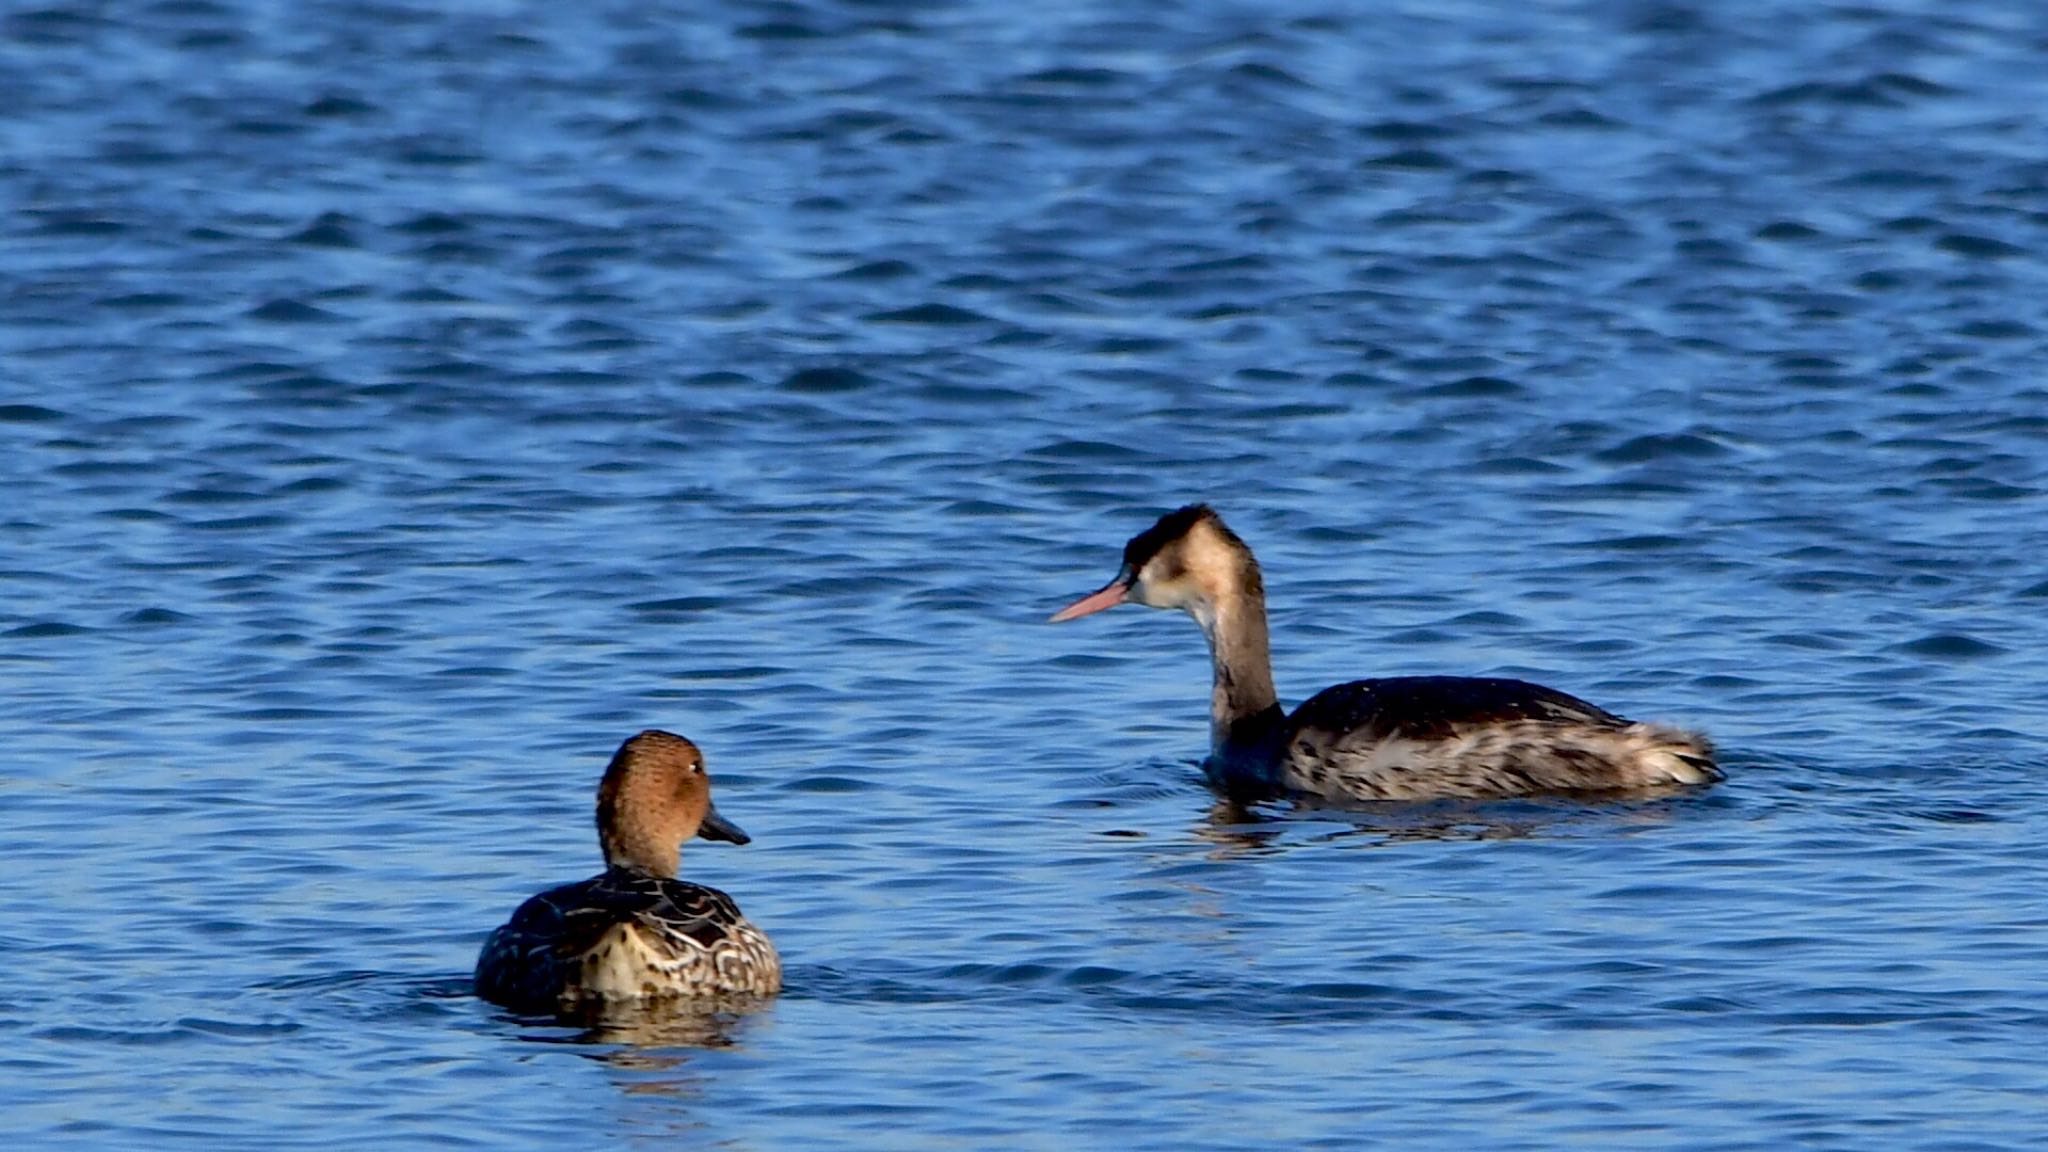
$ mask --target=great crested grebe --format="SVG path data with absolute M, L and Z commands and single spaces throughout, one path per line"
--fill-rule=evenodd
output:
M 1212 655 L 1211 753 L 1203 767 L 1214 785 L 1235 798 L 1253 798 L 1291 791 L 1355 801 L 1495 797 L 1571 791 L 1605 791 L 1710 783 L 1721 779 L 1709 741 L 1697 734 L 1666 725 L 1631 722 L 1565 693 L 1515 679 L 1431 676 L 1364 679 L 1324 689 L 1288 716 L 1279 705 L 1272 678 L 1262 577 L 1250 548 L 1207 505 L 1195 504 L 1168 513 L 1125 545 L 1122 566 L 1113 581 L 1050 617 L 1058 623 L 1125 603 L 1184 610 L 1201 625 Z
M 679 997 L 764 996 L 779 992 L 782 968 L 774 947 L 724 892 L 676 879 L 681 842 L 695 836 L 745 845 L 750 837 L 715 811 L 701 753 L 691 741 L 663 730 L 647 730 L 625 741 L 609 763 L 598 793 L 597 824 L 607 869 L 598 877 L 548 890 L 525 901 L 483 946 L 473 978 L 477 994 L 518 1010 L 545 1012 L 591 1002 Z

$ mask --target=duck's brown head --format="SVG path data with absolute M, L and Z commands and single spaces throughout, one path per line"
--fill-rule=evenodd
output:
M 720 816 L 711 802 L 710 783 L 700 750 L 688 739 L 665 731 L 648 729 L 624 741 L 609 763 L 598 793 L 597 825 L 607 865 L 630 868 L 660 876 L 676 876 L 681 843 L 694 836 L 745 845 L 750 839 L 743 831 Z

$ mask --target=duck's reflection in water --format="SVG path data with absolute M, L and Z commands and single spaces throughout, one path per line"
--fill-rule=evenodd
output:
M 678 1067 L 689 1059 L 688 1049 L 728 1049 L 741 1043 L 752 1019 L 773 1002 L 763 998 L 735 997 L 712 999 L 674 999 L 596 1002 L 565 1008 L 553 1016 L 534 1020 L 552 1026 L 526 1035 L 530 1042 L 590 1046 L 610 1049 L 591 1053 L 594 1057 L 621 1067 L 652 1069 Z

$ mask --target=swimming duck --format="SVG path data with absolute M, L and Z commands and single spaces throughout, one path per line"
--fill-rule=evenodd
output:
M 1721 778 L 1710 743 L 1701 735 L 1663 724 L 1633 723 L 1569 694 L 1516 679 L 1418 675 L 1360 680 L 1325 689 L 1287 715 L 1278 703 L 1271 670 L 1262 576 L 1251 549 L 1205 504 L 1170 511 L 1127 543 L 1116 578 L 1050 617 L 1054 623 L 1074 619 L 1126 602 L 1186 611 L 1205 632 L 1212 658 L 1211 752 L 1203 767 L 1214 785 L 1236 799 L 1260 798 L 1291 791 L 1350 801 L 1496 797 L 1571 791 L 1603 791 L 1711 783 Z
M 473 979 L 481 997 L 523 1011 L 550 1011 L 589 1002 L 674 997 L 765 996 L 779 992 L 782 970 L 774 947 L 724 892 L 676 879 L 681 842 L 694 836 L 745 845 L 750 838 L 713 808 L 702 753 L 689 739 L 661 730 L 646 730 L 625 741 L 610 760 L 598 792 L 597 825 L 607 869 L 600 876 L 546 891 L 525 901 L 483 945 Z

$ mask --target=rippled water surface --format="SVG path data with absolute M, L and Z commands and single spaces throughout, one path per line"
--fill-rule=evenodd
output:
M 2048 836 L 2048 382 L 2048 8 L 1987 0 L 1278 3 L 582 4 L 58 0 L 0 16 L 0 526 L 0 856 L 0 1127 L 16 1147 L 1290 1147 L 1969 1150 L 2034 1146 L 2042 1133 L 2048 952 L 2040 843 Z M 1208 670 L 1193 626 L 1135 608 L 1052 628 L 1046 614 L 1109 576 L 1124 538 L 1186 500 L 1215 501 L 1266 563 L 1283 696 L 1370 673 L 1509 673 L 1714 734 L 1731 778 L 1711 792 L 1662 800 L 1223 811 L 1199 783 Z M 752 846 L 692 845 L 685 872 L 730 891 L 783 948 L 789 992 L 753 1016 L 561 1022 L 509 1016 L 467 994 L 476 946 L 523 895 L 596 869 L 591 793 L 616 742 L 648 725 L 694 736 Z

